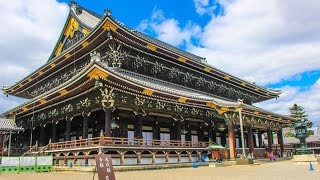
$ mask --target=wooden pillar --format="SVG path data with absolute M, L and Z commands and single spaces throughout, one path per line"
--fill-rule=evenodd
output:
M 156 163 L 156 152 L 153 152 L 151 153 L 152 157 L 152 164 Z
M 141 152 L 137 152 L 136 155 L 137 153 L 137 164 L 140 164 L 141 162 Z
M 273 151 L 272 146 L 273 142 L 272 144 L 273 139 L 272 141 L 273 137 L 272 136 L 272 131 L 270 128 L 267 133 L 268 139 L 268 148 L 269 152 L 272 152 Z
M 180 141 L 181 141 L 181 121 L 177 120 L 179 121 L 176 121 L 176 125 L 175 128 L 176 126 L 175 140 Z
M 53 121 L 52 124 L 52 135 L 51 142 L 57 142 L 57 122 Z
M 125 152 L 120 152 L 120 165 L 124 165 L 125 163 Z
M 191 128 L 189 124 L 187 123 L 185 123 L 186 129 L 187 133 L 186 131 L 185 138 L 186 141 L 191 141 Z
M 213 128 L 212 129 L 212 142 L 216 143 L 216 137 L 217 129 Z
M 258 142 L 259 146 L 257 147 L 262 148 L 262 134 L 263 134 L 262 130 L 259 130 L 258 133 Z
M 44 146 L 45 144 L 45 124 L 40 124 L 40 134 L 39 141 L 40 139 L 39 146 Z
M 254 148 L 257 148 L 258 147 L 256 141 L 256 135 L 258 134 L 254 133 L 253 134 L 253 138 Z
M 105 137 L 112 137 L 111 132 L 111 126 L 112 114 L 111 107 L 106 107 L 104 108 L 105 116 L 105 128 L 104 126 L 105 132 Z
M 207 128 L 208 134 L 208 142 L 210 143 L 214 142 L 213 139 L 213 130 L 211 122 L 209 122 L 208 125 L 208 130 Z
M 252 127 L 250 124 L 248 127 L 247 125 L 247 140 L 249 151 L 249 153 L 253 155 L 254 153 L 254 145 L 253 138 L 254 138 Z
M 280 144 L 280 156 L 283 157 L 284 150 L 284 146 L 283 135 L 282 128 L 278 130 L 277 135 L 278 140 L 278 144 Z
M 188 152 L 188 158 L 189 162 L 192 162 L 192 152 Z
M 71 118 L 66 118 L 66 132 L 65 136 L 66 138 L 65 137 L 66 141 L 70 141 L 71 139 L 70 135 L 71 129 Z
M 220 135 L 221 133 L 221 145 L 225 147 L 226 147 L 226 131 L 224 130 L 225 131 L 221 131 Z
M 165 152 L 165 162 L 167 162 L 168 164 L 169 160 L 169 152 Z
M 127 121 L 126 119 L 120 119 L 119 121 L 119 125 L 120 137 L 123 138 L 127 138 L 128 136 L 127 137 L 127 132 L 128 128 Z
M 153 135 L 153 139 L 156 140 L 160 140 L 160 130 L 159 125 L 157 119 L 158 118 L 155 118 L 152 129 Z
M 234 159 L 236 157 L 235 142 L 234 126 L 232 122 L 229 122 L 228 125 L 228 137 L 229 141 L 230 155 L 230 159 Z
M 198 135 L 198 141 L 204 141 L 204 131 L 201 123 L 198 125 L 200 126 L 198 130 L 197 129 Z
M 181 163 L 181 152 L 177 152 L 178 157 L 177 155 L 178 161 L 178 163 Z
M 90 113 L 90 112 L 88 113 L 82 113 L 83 119 L 83 128 L 82 135 L 82 139 L 87 139 L 88 137 L 88 124 Z
M 136 120 L 135 125 L 134 129 L 135 127 L 135 138 L 137 139 L 141 139 L 143 138 L 142 131 L 142 114 L 140 113 L 136 115 Z

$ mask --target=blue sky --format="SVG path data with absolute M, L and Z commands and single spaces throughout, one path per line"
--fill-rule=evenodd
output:
M 113 17 L 128 26 L 144 32 L 154 37 L 193 53 L 206 58 L 208 63 L 224 71 L 249 81 L 270 88 L 281 89 L 283 93 L 280 98 L 264 102 L 256 105 L 281 114 L 288 114 L 288 108 L 295 103 L 303 106 L 308 114 L 310 119 L 319 125 L 320 111 L 320 50 L 320 23 L 318 19 L 320 15 L 320 2 L 316 0 L 307 0 L 302 2 L 298 0 L 272 0 L 266 1 L 258 0 L 254 1 L 246 0 L 186 0 L 182 1 L 162 0 L 126 0 L 122 1 L 116 0 L 76 0 L 77 3 L 103 16 L 104 9 L 111 9 Z M 17 0 L 13 2 L 0 1 L 0 22 L 4 25 L 0 30 L 0 67 L 6 67 L 0 74 L 0 85 L 10 85 L 24 77 L 46 62 L 58 38 L 67 16 L 69 9 L 68 5 L 70 1 L 43 0 L 41 4 L 34 0 Z M 7 110 L 25 101 L 19 98 L 0 96 L 0 113 Z M 301 6 L 305 10 L 301 14 Z

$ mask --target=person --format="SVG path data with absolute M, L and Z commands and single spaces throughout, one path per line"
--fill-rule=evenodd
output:
M 272 157 L 274 157 L 271 155 L 273 154 L 268 152 L 268 154 L 267 154 L 270 161 L 272 161 Z
M 272 153 L 272 157 L 273 161 L 276 161 L 276 157 L 275 154 Z

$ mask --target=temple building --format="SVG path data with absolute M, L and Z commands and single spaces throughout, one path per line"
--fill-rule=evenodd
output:
M 14 146 L 25 150 L 24 155 L 53 154 L 56 164 L 63 165 L 69 162 L 94 164 L 93 154 L 102 153 L 112 154 L 114 165 L 127 164 L 140 164 L 190 162 L 208 153 L 208 144 L 220 144 L 228 149 L 225 158 L 234 159 L 241 153 L 240 149 L 244 143 L 247 153 L 257 157 L 272 149 L 273 134 L 277 134 L 280 150 L 284 153 L 282 130 L 296 119 L 281 115 L 253 106 L 252 104 L 279 97 L 281 91 L 268 89 L 238 78 L 211 66 L 205 59 L 172 46 L 126 26 L 113 18 L 110 11 L 106 11 L 103 17 L 73 2 L 70 6 L 70 12 L 60 36 L 47 62 L 32 73 L 12 86 L 3 88 L 5 94 L 29 99 L 27 102 L 2 114 L 5 118 L 13 118 L 17 126 L 25 130 L 15 136 Z M 241 118 L 243 122 L 245 136 L 242 144 L 239 128 Z M 268 137 L 268 147 L 264 146 L 263 139 Z

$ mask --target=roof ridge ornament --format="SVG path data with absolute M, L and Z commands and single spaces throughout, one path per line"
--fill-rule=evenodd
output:
M 113 15 L 112 14 L 111 10 L 108 8 L 104 10 L 104 15 L 109 16 Z

